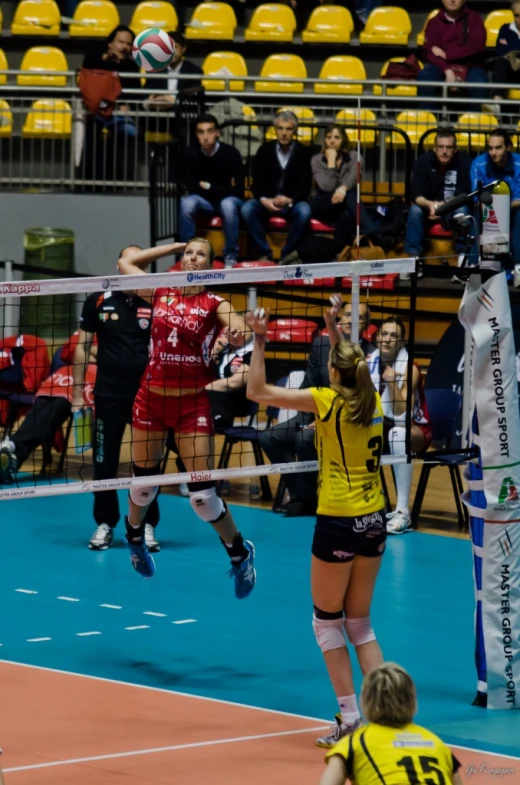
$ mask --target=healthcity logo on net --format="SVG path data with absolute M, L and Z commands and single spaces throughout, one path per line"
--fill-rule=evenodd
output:
M 224 272 L 209 272 L 207 273 L 188 273 L 187 278 L 188 283 L 197 282 L 203 283 L 204 282 L 219 280 L 224 280 L 226 276 Z
M 9 283 L 0 285 L 0 295 L 5 294 L 28 294 L 38 292 L 40 292 L 40 285 L 32 283 Z

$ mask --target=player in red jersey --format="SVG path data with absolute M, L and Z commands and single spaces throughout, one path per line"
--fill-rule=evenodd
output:
M 213 445 L 211 407 L 205 387 L 213 378 L 211 358 L 213 344 L 222 327 L 228 328 L 235 337 L 245 334 L 245 323 L 228 301 L 196 284 L 180 288 L 165 288 L 138 291 L 139 295 L 153 304 L 153 316 L 149 362 L 135 400 L 133 414 L 132 459 L 134 476 L 159 475 L 167 430 L 173 428 L 181 460 L 189 473 L 203 472 L 213 468 Z M 201 481 L 188 484 L 191 505 L 196 514 L 215 528 L 231 560 L 237 599 L 247 597 L 255 585 L 254 548 L 251 542 L 243 540 L 225 503 L 217 495 L 215 481 Z M 141 274 L 147 265 L 163 256 L 184 251 L 181 266 L 184 272 L 191 272 L 194 281 L 212 266 L 214 254 L 211 244 L 205 239 L 195 238 L 185 245 L 176 243 L 140 251 L 133 255 L 121 257 L 117 265 L 123 274 Z M 133 487 L 130 492 L 129 513 L 127 520 L 127 538 L 132 554 L 133 567 L 144 577 L 153 577 L 155 564 L 146 546 L 142 530 L 146 511 L 158 492 L 156 487 Z

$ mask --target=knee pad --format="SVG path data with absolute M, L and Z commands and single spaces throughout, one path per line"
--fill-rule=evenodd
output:
M 324 612 L 315 607 L 314 609 L 312 626 L 316 637 L 316 640 L 322 652 L 325 652 L 334 649 L 342 648 L 346 645 L 343 630 L 344 615 L 342 610 L 336 613 L 330 613 Z
M 217 496 L 215 487 L 189 492 L 190 504 L 198 517 L 202 520 L 209 523 L 216 523 L 223 518 L 227 511 L 227 507 L 221 498 Z
M 388 431 L 388 442 L 391 454 L 394 455 L 404 455 L 406 452 L 406 432 L 404 427 L 394 426 Z
M 356 647 L 370 642 L 376 640 L 375 634 L 371 625 L 371 620 L 369 616 L 368 617 L 356 618 L 346 618 L 344 625 L 348 640 L 352 645 Z
M 135 505 L 140 507 L 144 507 L 150 504 L 156 497 L 159 490 L 159 486 L 135 486 L 130 488 L 129 493 L 130 498 Z M 151 467 L 145 468 L 137 466 L 135 463 L 132 463 L 133 476 L 137 477 L 152 476 L 160 474 L 160 470 L 161 464 L 159 463 Z

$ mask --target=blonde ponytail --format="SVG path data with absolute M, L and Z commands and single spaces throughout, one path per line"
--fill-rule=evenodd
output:
M 374 387 L 364 353 L 358 345 L 342 340 L 332 348 L 330 358 L 332 367 L 338 371 L 340 378 L 339 383 L 330 385 L 348 402 L 348 410 L 345 418 L 353 424 L 368 428 L 372 423 L 376 400 Z

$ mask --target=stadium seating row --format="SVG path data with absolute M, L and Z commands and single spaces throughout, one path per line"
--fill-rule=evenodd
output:
M 357 57 L 346 55 L 330 56 L 323 64 L 319 77 L 325 83 L 315 83 L 314 94 L 341 95 L 362 95 L 366 87 L 362 83 L 367 77 L 363 62 Z M 61 72 L 69 70 L 67 60 L 62 50 L 55 47 L 37 46 L 27 50 L 19 69 L 28 73 L 17 75 L 17 84 L 28 86 L 65 86 L 67 77 L 40 72 Z M 268 57 L 263 64 L 259 76 L 279 80 L 275 82 L 256 80 L 252 85 L 256 92 L 304 93 L 304 82 L 289 82 L 283 80 L 307 78 L 307 69 L 304 61 L 300 56 L 292 54 L 276 54 Z M 205 76 L 224 77 L 223 79 L 202 80 L 206 91 L 225 91 L 227 78 L 229 91 L 243 91 L 247 85 L 240 77 L 248 77 L 247 63 L 241 54 L 228 51 L 220 51 L 208 54 L 202 66 Z M 416 96 L 417 88 L 414 82 L 393 86 L 387 82 L 387 94 L 393 96 Z M 396 57 L 384 63 L 380 75 L 383 80 L 390 62 L 401 62 L 405 59 Z M 0 70 L 8 70 L 8 64 L 4 51 L 0 50 Z M 383 87 L 377 83 L 373 88 L 374 95 L 383 95 Z M 520 90 L 509 90 L 510 99 L 520 99 Z M 0 85 L 7 83 L 7 75 L 0 75 Z M 251 83 L 246 87 L 251 90 Z
M 276 3 L 258 5 L 245 32 L 245 41 L 267 41 L 292 42 L 298 25 L 291 6 Z M 359 38 L 360 44 L 408 45 L 412 27 L 407 11 L 397 6 L 383 6 L 373 10 Z M 190 39 L 217 40 L 234 40 L 237 22 L 233 8 L 226 2 L 203 2 L 196 7 L 186 29 L 186 37 Z M 349 43 L 354 29 L 352 17 L 348 9 L 334 5 L 320 5 L 312 12 L 302 37 L 303 43 Z M 19 0 L 11 27 L 11 35 L 59 35 L 62 19 L 56 0 Z M 80 0 L 69 28 L 69 36 L 94 37 L 105 37 L 120 21 L 118 9 L 111 0 Z M 159 27 L 168 30 L 176 29 L 178 24 L 177 14 L 172 4 L 161 0 L 145 0 L 135 8 L 130 25 L 135 33 L 151 27 Z M 485 19 L 488 47 L 494 47 L 500 25 L 514 21 L 512 11 L 504 9 L 490 12 Z M 417 37 L 417 46 L 423 45 L 424 29 Z M 434 9 L 424 22 L 436 13 Z M 2 25 L 2 15 L 0 9 L 0 30 Z
M 26 116 L 22 131 L 23 137 L 56 138 L 70 138 L 72 130 L 72 110 L 69 102 L 59 99 L 41 99 L 34 102 Z M 486 133 L 498 126 L 498 119 L 492 115 L 480 113 L 467 113 L 460 116 L 457 125 L 457 138 L 459 147 L 463 149 L 484 149 L 486 142 Z M 397 129 L 405 133 L 415 148 L 424 134 L 437 128 L 438 123 L 434 113 L 422 111 L 404 111 L 399 113 L 392 124 Z M 295 112 L 299 119 L 298 137 L 301 142 L 309 145 L 318 141 L 319 128 L 315 126 L 315 116 L 312 108 L 284 106 L 277 110 L 289 109 Z M 378 143 L 376 127 L 377 119 L 373 110 L 365 109 L 361 110 L 360 123 L 366 126 L 360 130 L 360 143 L 365 148 L 375 147 Z M 0 98 L 0 137 L 10 137 L 13 132 L 13 115 L 9 102 Z M 336 115 L 336 120 L 350 127 L 350 134 L 355 139 L 358 114 L 356 109 L 342 109 Z M 405 139 L 401 133 L 395 131 L 390 134 L 391 144 L 395 147 L 404 147 Z M 244 119 L 250 123 L 257 120 L 254 110 L 250 107 L 245 107 Z M 266 139 L 275 139 L 274 127 L 267 129 Z

